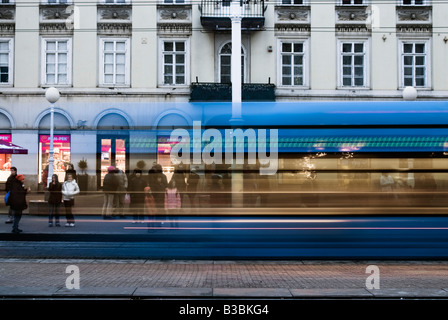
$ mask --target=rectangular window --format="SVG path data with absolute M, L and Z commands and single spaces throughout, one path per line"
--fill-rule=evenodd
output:
M 163 3 L 166 4 L 184 4 L 185 2 L 185 0 L 163 0 Z
M 43 46 L 43 84 L 46 85 L 67 85 L 71 84 L 71 39 L 43 39 Z
M 341 4 L 344 5 L 364 5 L 366 1 L 367 0 L 342 0 Z
M 12 56 L 13 58 L 12 49 L 13 45 L 12 44 L 12 40 L 10 39 L 0 39 L 0 84 L 2 84 L 7 85 L 12 84 Z
M 109 4 L 124 4 L 130 2 L 127 0 L 104 0 L 104 3 Z
M 1 0 L 0 3 L 3 4 L 11 4 L 15 2 L 12 0 Z
M 69 0 L 48 0 L 48 2 L 46 3 L 51 4 L 67 4 L 72 2 Z
M 101 57 L 102 61 L 101 66 L 102 85 L 110 85 L 125 86 L 129 85 L 130 62 L 129 43 L 129 39 L 102 39 L 101 47 L 102 49 L 102 55 Z
M 427 63 L 427 43 L 423 42 L 402 42 L 402 82 L 404 87 L 408 86 L 421 87 L 427 87 L 427 74 L 428 68 Z
M 54 174 L 57 174 L 60 182 L 63 182 L 65 178 L 65 173 L 66 167 L 70 162 L 71 157 L 70 140 L 70 135 L 54 135 L 53 138 L 53 160 L 54 158 L 53 166 L 53 170 Z M 49 172 L 45 169 L 48 169 L 49 161 L 50 139 L 50 135 L 39 135 L 39 154 L 38 158 L 39 162 L 39 182 L 44 182 L 45 184 Z
M 402 0 L 402 5 L 426 5 L 425 0 Z
M 163 41 L 163 50 L 162 55 L 163 63 L 163 85 L 186 85 L 186 41 L 182 40 L 178 41 Z
M 304 71 L 305 65 L 305 46 L 304 42 L 281 42 L 281 84 L 284 86 L 305 86 L 305 75 Z
M 366 46 L 365 42 L 341 42 L 341 83 L 342 87 L 362 87 L 366 86 L 365 79 L 366 81 L 366 70 L 365 66 L 366 58 Z
M 305 5 L 305 0 L 281 0 L 281 4 L 286 5 Z

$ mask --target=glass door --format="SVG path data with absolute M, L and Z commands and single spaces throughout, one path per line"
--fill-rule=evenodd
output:
M 128 163 L 128 137 L 110 137 L 100 136 L 98 139 L 98 144 L 99 150 L 98 154 L 99 158 L 99 166 L 98 171 L 100 172 L 99 187 L 102 187 L 104 178 L 107 173 L 110 166 L 114 166 L 114 167 L 127 172 L 128 167 L 127 163 Z

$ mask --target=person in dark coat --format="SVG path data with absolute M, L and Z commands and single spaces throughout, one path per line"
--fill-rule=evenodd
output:
M 111 219 L 112 217 L 114 200 L 114 196 L 117 191 L 118 187 L 118 181 L 115 175 L 115 167 L 111 166 L 108 168 L 108 172 L 105 176 L 103 182 L 104 201 L 103 204 L 102 213 L 103 219 Z
M 180 193 L 181 203 L 182 208 L 184 205 L 183 200 L 184 202 L 183 195 L 187 192 L 187 188 L 186 177 L 185 175 L 186 171 L 185 166 L 181 163 L 175 169 L 172 178 L 171 176 L 171 180 L 174 180 L 176 184 L 177 191 Z
M 13 215 L 13 222 L 12 233 L 19 233 L 23 231 L 19 227 L 19 223 L 21 219 L 23 210 L 27 209 L 28 207 L 26 199 L 26 194 L 30 191 L 30 187 L 26 188 L 24 184 L 25 182 L 25 177 L 22 175 L 17 175 L 15 179 L 11 184 L 10 196 L 8 202 L 11 208 Z
M 59 213 L 59 209 L 61 205 L 62 201 L 62 184 L 60 183 L 56 174 L 53 174 L 52 181 L 47 189 L 50 193 L 48 200 L 49 208 L 49 227 L 53 227 L 53 216 L 55 220 L 55 226 L 60 228 Z
M 17 175 L 17 168 L 15 167 L 11 167 L 10 170 L 11 173 L 6 182 L 5 186 L 6 192 L 10 191 L 11 189 L 12 183 L 15 179 Z M 13 216 L 11 208 L 9 208 L 8 213 L 8 219 L 4 222 L 7 223 L 13 223 Z M 6 205 L 9 206 L 8 202 Z
M 67 166 L 67 169 L 66 169 L 64 181 L 67 181 L 69 173 L 70 175 L 71 173 L 73 180 L 77 181 L 77 176 L 76 171 L 71 163 L 70 162 Z
M 190 204 L 191 208 L 195 207 L 195 200 L 197 193 L 198 185 L 200 178 L 200 176 L 196 173 L 197 169 L 193 168 L 190 173 L 187 182 L 187 187 L 188 195 L 190 200 Z
M 142 223 L 144 219 L 145 191 L 145 189 L 148 185 L 146 181 L 142 176 L 142 170 L 138 169 L 134 169 L 133 176 L 129 183 L 128 190 L 130 193 L 130 209 L 133 213 L 134 219 L 134 223 L 138 223 L 140 219 Z

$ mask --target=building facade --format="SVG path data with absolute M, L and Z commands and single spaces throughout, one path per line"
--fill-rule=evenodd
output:
M 9 173 L 7 169 L 10 162 L 26 175 L 34 188 L 38 189 L 48 159 L 50 123 L 50 107 L 44 96 L 46 88 L 55 86 L 62 94 L 55 106 L 55 171 L 62 175 L 67 162 L 77 164 L 82 158 L 88 162 L 89 189 L 99 189 L 107 166 L 112 164 L 129 172 L 143 159 L 149 167 L 154 160 L 170 167 L 166 141 L 170 128 L 191 125 L 194 119 L 208 120 L 220 115 L 219 110 L 208 110 L 190 106 L 191 101 L 228 101 L 229 95 L 219 93 L 229 89 L 232 51 L 231 35 L 230 2 L 226 0 L 159 0 L 88 0 L 2 0 L 0 6 L 0 137 L 28 149 L 28 155 L 1 155 L 1 181 L 5 181 Z M 417 88 L 419 99 L 444 100 L 448 97 L 448 2 L 432 0 L 283 0 L 277 1 L 250 0 L 241 2 L 242 26 L 241 68 L 244 87 L 255 85 L 272 101 L 337 100 L 401 100 L 403 87 L 410 86 Z M 257 100 L 255 94 L 245 96 L 247 100 Z

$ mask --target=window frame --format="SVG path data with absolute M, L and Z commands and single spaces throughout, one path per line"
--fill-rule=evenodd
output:
M 131 0 L 123 0 L 125 1 L 121 3 L 115 2 L 118 1 L 119 0 L 113 0 L 114 2 L 105 2 L 108 0 L 98 0 L 100 1 L 99 3 L 103 5 L 129 5 L 131 4 Z
M 98 79 L 99 83 L 99 87 L 130 87 L 131 75 L 131 37 L 101 37 L 99 40 L 99 73 Z M 114 47 L 116 46 L 116 42 L 122 42 L 123 40 L 125 43 L 125 84 L 116 84 L 116 72 L 114 71 L 114 82 L 112 83 L 106 83 L 105 81 L 104 62 L 105 64 L 104 53 L 104 46 L 105 42 L 114 42 Z M 114 62 L 114 70 L 115 70 L 116 66 L 115 59 Z
M 72 41 L 72 37 L 42 37 L 41 40 L 41 86 L 44 87 L 52 86 L 59 87 L 68 87 L 72 86 L 73 82 L 72 77 L 73 57 L 72 50 L 73 52 Z M 46 45 L 48 41 L 57 41 L 61 42 L 63 41 L 67 41 L 67 83 L 62 84 L 58 83 L 47 83 L 47 54 Z
M 5 87 L 9 87 L 14 85 L 14 57 L 15 53 L 14 52 L 14 38 L 10 37 L 2 37 L 1 36 L 0 41 L 9 42 L 9 47 L 8 66 L 9 68 L 8 73 L 8 82 L 3 82 L 5 83 L 0 82 L 0 86 Z
M 363 3 L 359 4 L 354 3 L 354 2 L 356 0 L 350 0 L 348 1 L 353 2 L 353 3 L 348 4 L 344 4 L 343 1 L 345 0 L 337 0 L 337 5 L 346 7 L 349 6 L 368 6 L 369 4 L 369 0 L 361 0 L 362 2 Z
M 242 84 L 247 83 L 249 83 L 248 68 L 248 51 L 243 43 L 241 43 L 243 62 L 243 68 L 241 72 L 242 80 Z M 228 44 L 233 42 L 230 40 L 225 40 L 219 47 L 217 53 L 217 75 L 218 83 L 221 83 L 221 76 L 222 78 L 221 69 L 221 52 L 224 47 Z M 233 51 L 233 46 L 232 49 Z M 230 76 L 231 78 L 231 73 Z
M 296 0 L 277 0 L 277 5 L 282 6 L 308 6 L 309 4 L 308 2 L 311 0 L 300 0 L 303 2 L 300 4 L 295 4 L 294 1 Z M 290 3 L 283 3 L 284 1 L 288 1 Z
M 192 2 L 189 0 L 158 0 L 158 4 L 163 5 L 184 5 L 189 4 Z M 165 2 L 167 1 L 172 1 L 170 2 Z M 180 2 L 181 1 L 183 2 Z
M 337 88 L 343 90 L 367 90 L 371 89 L 371 83 L 370 79 L 371 73 L 371 66 L 370 55 L 371 41 L 370 37 L 343 37 L 343 38 L 337 38 Z M 349 43 L 353 44 L 358 43 L 363 43 L 364 45 L 363 73 L 363 86 L 358 86 L 354 85 L 348 86 L 343 84 L 344 75 L 343 72 L 343 59 L 344 55 L 343 50 L 343 46 L 345 43 Z M 355 57 L 355 54 L 351 55 Z
M 398 40 L 399 64 L 399 83 L 400 89 L 404 89 L 406 87 L 405 83 L 404 74 L 404 55 L 405 57 L 404 48 L 404 43 L 412 43 L 415 47 L 415 44 L 425 44 L 425 50 L 424 54 L 425 58 L 425 86 L 415 86 L 415 62 L 413 65 L 413 82 L 412 86 L 418 90 L 422 89 L 427 90 L 432 88 L 432 81 L 431 48 L 431 37 L 419 38 L 413 37 L 415 38 L 402 38 Z
M 174 38 L 166 37 L 160 37 L 158 42 L 159 46 L 158 55 L 158 85 L 162 87 L 185 87 L 189 86 L 190 82 L 190 37 L 178 37 Z M 164 81 L 165 76 L 164 69 L 165 64 L 164 63 L 165 52 L 164 49 L 164 42 L 184 42 L 184 51 L 185 55 L 184 60 L 184 84 L 174 84 L 176 83 L 166 84 Z M 175 79 L 175 75 L 173 73 L 173 80 Z
M 44 5 L 69 5 L 73 4 L 73 0 L 66 0 L 66 2 L 61 2 L 63 3 L 59 2 L 64 0 L 53 0 L 56 2 L 52 3 L 48 2 L 51 0 L 41 0 L 41 4 Z
M 398 0 L 398 4 L 399 6 L 412 7 L 419 7 L 426 6 L 430 5 L 430 0 L 422 0 L 422 4 L 415 4 L 415 1 L 417 0 L 409 0 L 413 3 L 409 4 L 405 4 L 404 1 L 406 0 Z
M 310 49 L 310 38 L 299 38 L 295 37 L 295 38 L 282 37 L 277 39 L 278 51 L 277 49 L 278 54 L 277 59 L 277 83 L 280 88 L 293 88 L 308 89 L 310 86 L 310 68 L 309 63 L 310 59 L 309 55 Z M 282 60 L 283 55 L 282 48 L 282 43 L 301 43 L 303 46 L 303 85 L 295 85 L 293 84 L 289 85 L 285 85 L 282 83 L 283 75 L 282 69 L 283 65 Z

